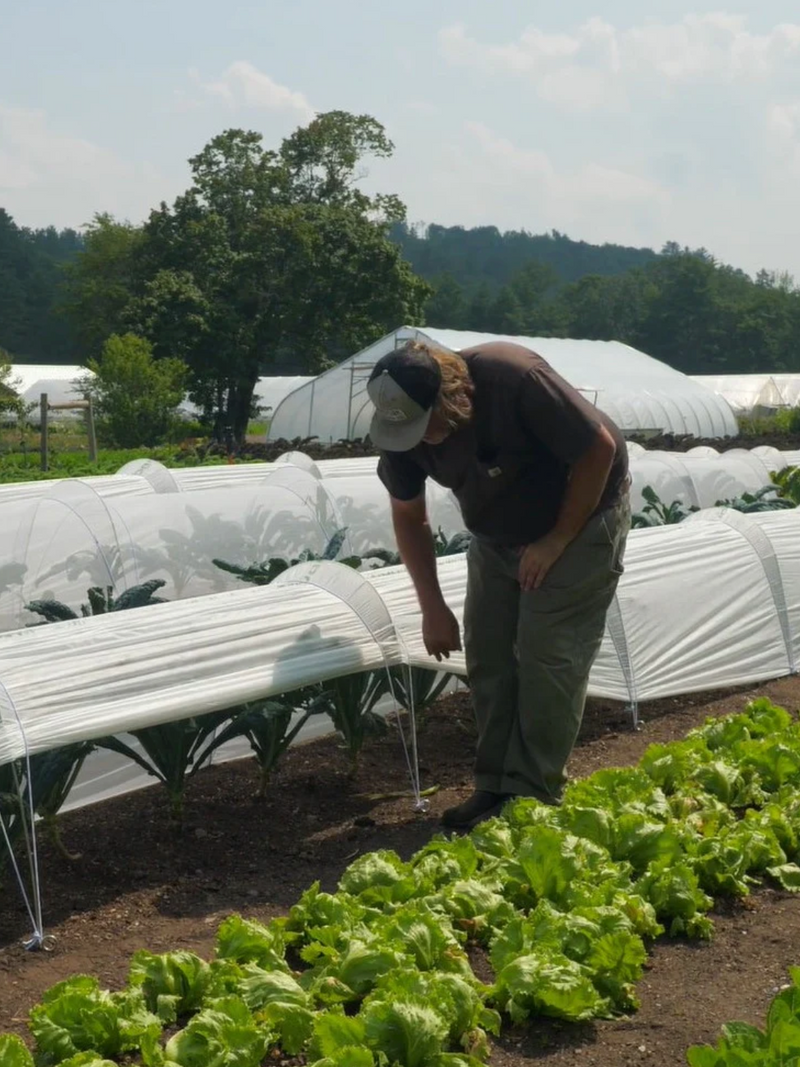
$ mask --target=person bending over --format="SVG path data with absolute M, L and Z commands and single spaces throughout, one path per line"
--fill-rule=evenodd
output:
M 606 615 L 619 580 L 630 517 L 627 447 L 618 428 L 537 354 L 517 344 L 496 341 L 453 353 L 411 340 L 376 362 L 367 389 L 375 409 L 369 433 L 380 454 L 378 473 L 389 494 L 397 545 L 416 589 L 422 615 L 423 638 L 428 653 L 439 660 L 462 648 L 459 626 L 440 589 L 425 497 L 427 477 L 452 490 L 472 537 L 467 556 L 467 592 L 464 613 L 464 643 L 468 679 L 478 730 L 474 792 L 465 802 L 444 812 L 441 822 L 449 828 L 466 829 L 499 812 L 508 799 L 523 795 L 558 804 L 566 781 L 565 769 L 582 721 L 590 669 L 602 641 Z

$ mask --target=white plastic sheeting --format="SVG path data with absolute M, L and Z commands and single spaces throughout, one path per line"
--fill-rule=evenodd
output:
M 313 380 L 313 376 L 270 376 L 268 377 L 260 377 L 254 391 L 254 402 L 259 405 L 261 415 L 270 418 L 281 401 L 292 392 Z
M 57 598 L 77 609 L 88 584 L 113 585 L 119 591 L 152 577 L 167 581 L 164 593 L 169 599 L 224 590 L 236 581 L 211 564 L 215 557 L 242 566 L 280 554 L 297 554 L 305 548 L 318 552 L 337 529 L 348 528 L 347 551 L 364 555 L 373 549 L 395 549 L 388 496 L 377 476 L 375 458 L 317 461 L 293 451 L 275 463 L 169 470 L 151 459 L 129 462 L 116 476 L 0 486 L 0 629 L 10 629 L 30 621 L 22 606 L 31 599 Z M 667 505 L 679 500 L 688 506 L 708 507 L 769 485 L 771 471 L 800 463 L 800 453 L 781 453 L 771 448 L 720 453 L 705 447 L 686 453 L 646 451 L 635 445 L 630 446 L 633 509 L 643 507 L 643 488 L 650 485 Z M 451 492 L 429 481 L 428 498 L 433 527 L 451 536 L 464 528 L 460 512 Z
M 77 383 L 84 378 L 93 378 L 92 372 L 82 366 L 31 364 L 13 364 L 11 378 L 20 397 L 31 403 L 39 403 L 41 393 L 47 393 L 49 403 L 62 403 L 82 399 Z M 259 407 L 261 416 L 269 418 L 283 399 L 293 391 L 314 379 L 310 376 L 264 376 L 259 378 L 254 390 L 254 401 Z M 187 415 L 197 415 L 200 411 L 187 398 L 182 409 Z
M 283 399 L 295 390 L 314 378 L 307 376 L 284 376 L 274 375 L 259 377 L 254 389 L 253 400 L 259 410 L 258 419 L 270 419 L 274 411 Z M 202 412 L 187 396 L 180 410 L 184 416 L 191 418 L 198 418 Z
M 171 600 L 200 596 L 240 587 L 237 578 L 213 564 L 216 558 L 242 567 L 277 556 L 296 560 L 305 549 L 320 554 L 336 530 L 347 529 L 342 555 L 364 555 L 376 548 L 394 548 L 385 489 L 376 477 L 317 479 L 312 473 L 287 464 L 275 464 L 254 484 L 228 489 L 209 489 L 198 492 L 147 492 L 111 497 L 101 496 L 94 487 L 79 481 L 56 482 L 46 496 L 12 500 L 0 506 L 0 630 L 16 629 L 35 620 L 24 606 L 34 600 L 59 600 L 78 612 L 90 586 L 113 587 L 118 593 L 149 579 L 166 582 L 159 594 Z M 457 506 L 447 490 L 435 486 L 429 497 L 433 524 L 453 533 L 463 528 Z
M 692 380 L 711 390 L 726 401 L 737 414 L 745 415 L 773 412 L 782 408 L 797 406 L 800 401 L 800 373 L 774 373 L 769 375 L 763 374 L 753 374 L 710 376 L 692 376 Z
M 325 441 L 366 437 L 372 410 L 366 392 L 367 379 L 376 361 L 408 338 L 421 338 L 455 351 L 495 340 L 506 340 L 522 344 L 543 356 L 562 376 L 613 419 L 624 432 L 666 432 L 713 438 L 737 434 L 735 415 L 724 399 L 671 367 L 619 342 L 614 342 L 493 335 L 427 328 L 402 327 L 290 394 L 274 412 L 267 439 L 292 439 L 313 436 Z
M 77 384 L 80 379 L 92 375 L 87 369 L 79 366 L 32 364 L 13 364 L 12 368 L 11 381 L 18 393 L 28 403 L 39 403 L 41 393 L 47 393 L 49 403 L 57 403 L 72 402 L 83 398 L 77 388 Z
M 746 450 L 732 450 L 720 454 L 711 449 L 700 448 L 688 453 L 660 451 L 642 451 L 630 456 L 630 465 L 632 480 L 631 497 L 633 510 L 639 510 L 644 503 L 642 492 L 645 487 L 651 487 L 666 505 L 678 500 L 689 507 L 709 508 L 722 501 L 732 500 L 746 492 L 752 493 L 770 484 L 770 471 L 779 469 L 774 457 L 765 457 Z
M 104 616 L 0 635 L 0 763 L 47 749 L 220 709 L 336 676 L 402 662 L 438 668 L 423 649 L 417 600 L 406 570 L 397 567 L 360 576 L 333 564 L 313 565 L 320 585 L 281 583 Z M 754 682 L 793 673 L 800 658 L 800 514 L 790 511 L 747 516 L 723 510 L 704 513 L 677 526 L 632 531 L 625 568 L 590 685 L 591 694 L 631 703 L 670 695 Z M 453 556 L 438 564 L 444 596 L 460 617 L 465 594 L 466 560 Z M 463 656 L 451 656 L 448 669 L 464 672 Z

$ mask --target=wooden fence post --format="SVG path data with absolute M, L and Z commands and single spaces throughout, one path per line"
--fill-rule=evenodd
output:
M 40 465 L 41 471 L 48 472 L 48 394 L 43 392 L 40 396 L 40 455 L 41 453 Z
M 86 410 L 89 461 L 93 462 L 97 462 L 97 446 L 94 417 L 93 404 L 91 396 L 86 396 L 87 405 Z

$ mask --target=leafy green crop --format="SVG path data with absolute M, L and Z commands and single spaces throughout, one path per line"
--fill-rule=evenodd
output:
M 717 500 L 713 507 L 726 507 L 744 513 L 752 513 L 796 508 L 800 499 L 797 488 L 798 478 L 786 472 L 780 472 L 780 475 L 771 475 L 774 484 L 766 485 L 752 493 L 744 492 L 737 498 Z M 632 526 L 636 528 L 676 524 L 682 522 L 690 515 L 700 510 L 697 506 L 687 506 L 678 499 L 667 505 L 650 485 L 642 488 L 642 496 L 645 502 L 641 510 L 632 515 Z
M 723 1035 L 716 1047 L 706 1046 L 694 1046 L 687 1052 L 687 1061 L 690 1067 L 789 1067 L 800 1062 L 800 968 L 792 968 L 790 972 L 791 984 L 774 998 L 769 1009 L 764 1031 L 745 1023 L 732 1023 L 723 1027 Z
M 180 1016 L 197 1010 L 200 1006 L 209 983 L 210 974 L 208 964 L 195 954 L 188 951 L 176 951 L 157 956 L 141 949 L 133 957 L 129 974 L 129 985 L 133 988 L 141 988 L 148 1010 L 156 1014 L 164 1024 L 171 1024 Z
M 82 975 L 53 988 L 30 1014 L 38 1067 L 82 1066 L 81 1052 L 91 1066 L 137 1051 L 145 1067 L 259 1067 L 265 1056 L 301 1056 L 316 1067 L 475 1067 L 485 1060 L 503 1018 L 518 1022 L 545 1014 L 571 1022 L 628 1012 L 638 1007 L 636 988 L 651 940 L 661 934 L 702 939 L 714 933 L 708 913 L 715 896 L 746 894 L 757 879 L 770 878 L 791 889 L 800 889 L 800 727 L 786 712 L 757 700 L 742 715 L 709 721 L 682 741 L 649 748 L 638 768 L 606 769 L 569 786 L 559 809 L 521 798 L 464 837 L 436 837 L 406 862 L 389 849 L 358 856 L 343 873 L 335 893 L 311 886 L 285 916 L 265 924 L 233 915 L 219 927 L 215 958 L 208 964 L 192 953 L 135 954 L 126 991 L 112 994 Z M 691 1049 L 691 1067 L 738 1067 L 792 1063 L 799 1051 L 800 970 L 791 988 L 775 1000 L 764 1032 L 737 1023 L 727 1028 L 718 1049 Z M 470 951 L 482 946 L 491 977 L 481 982 L 472 971 Z M 17 1043 L 6 1042 L 21 1067 L 31 1067 Z M 162 1025 L 182 1027 L 166 1038 Z
M 19 1038 L 13 1034 L 0 1035 L 0 1063 L 5 1067 L 34 1067 L 34 1060 L 28 1049 Z
M 162 1030 L 159 1018 L 148 1011 L 142 993 L 134 988 L 117 994 L 102 990 L 94 977 L 79 975 L 57 984 L 44 995 L 42 1002 L 31 1011 L 30 1029 L 37 1043 L 37 1067 L 54 1067 L 77 1053 L 90 1051 L 101 1057 L 112 1058 L 138 1048 L 146 1037 L 156 1039 Z

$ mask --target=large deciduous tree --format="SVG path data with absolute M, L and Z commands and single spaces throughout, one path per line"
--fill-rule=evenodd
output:
M 85 231 L 83 250 L 65 266 L 59 309 L 71 323 L 78 342 L 81 363 L 100 358 L 105 341 L 113 334 L 125 332 L 127 313 L 136 284 L 134 253 L 143 240 L 142 229 L 126 222 L 119 222 L 106 213 L 96 215 Z
M 137 297 L 126 311 L 130 326 L 153 342 L 155 355 L 181 357 L 190 367 L 190 394 L 213 422 L 215 436 L 242 441 L 252 409 L 253 390 L 262 371 L 288 359 L 312 373 L 349 354 L 401 323 L 419 323 L 429 286 L 415 276 L 388 234 L 390 224 L 403 217 L 403 206 L 394 195 L 367 195 L 358 185 L 366 158 L 388 156 L 393 148 L 380 124 L 370 117 L 330 111 L 287 138 L 276 152 L 265 149 L 258 133 L 231 129 L 213 139 L 191 162 L 193 185 L 170 206 L 164 204 L 150 215 L 136 257 L 141 283 Z

